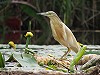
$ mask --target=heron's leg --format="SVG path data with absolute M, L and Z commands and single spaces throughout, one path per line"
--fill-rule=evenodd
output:
M 59 59 L 61 60 L 67 56 L 70 51 L 70 48 L 68 48 L 67 52 Z

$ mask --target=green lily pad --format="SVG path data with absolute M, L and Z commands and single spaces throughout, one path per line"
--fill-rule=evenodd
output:
M 20 54 L 14 53 L 13 56 L 15 59 L 16 60 L 19 62 L 22 67 L 39 67 L 38 63 L 37 63 L 35 58 L 33 58 L 35 57 L 29 54 L 24 54 L 26 53 Z

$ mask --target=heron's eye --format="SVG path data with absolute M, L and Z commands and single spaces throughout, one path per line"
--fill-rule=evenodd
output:
M 53 13 L 48 13 L 48 15 L 51 15 Z

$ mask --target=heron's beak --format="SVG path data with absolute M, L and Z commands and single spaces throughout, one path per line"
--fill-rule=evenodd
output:
M 37 13 L 38 15 L 42 15 L 46 16 L 46 13 Z

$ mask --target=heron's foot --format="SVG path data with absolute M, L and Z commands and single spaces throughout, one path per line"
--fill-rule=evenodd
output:
M 65 54 L 58 60 L 66 60 L 67 59 Z

